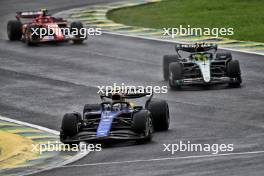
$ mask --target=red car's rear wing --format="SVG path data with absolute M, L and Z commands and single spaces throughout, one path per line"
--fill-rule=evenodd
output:
M 44 12 L 42 11 L 25 11 L 23 12 L 17 12 L 16 18 L 19 20 L 21 18 L 36 18 L 40 16 L 40 15 L 44 15 Z

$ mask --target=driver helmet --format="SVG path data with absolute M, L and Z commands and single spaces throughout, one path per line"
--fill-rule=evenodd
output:
M 122 101 L 123 99 L 122 95 L 119 93 L 114 93 L 112 96 L 112 100 L 115 101 Z
M 203 61 L 206 60 L 206 56 L 203 56 L 205 55 L 201 53 L 197 53 L 195 56 L 195 60 Z
M 47 16 L 48 14 L 48 10 L 46 9 L 41 9 L 42 15 L 43 16 Z

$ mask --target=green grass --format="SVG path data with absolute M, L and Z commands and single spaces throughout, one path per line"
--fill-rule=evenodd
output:
M 139 26 L 151 28 L 166 28 L 179 27 L 179 25 L 204 28 L 206 27 L 211 28 L 234 28 L 234 35 L 225 37 L 229 38 L 247 41 L 253 41 L 264 42 L 264 0 L 167 0 L 167 1 L 134 7 L 121 9 L 110 11 L 107 15 L 109 18 L 118 23 L 121 23 L 132 26 Z

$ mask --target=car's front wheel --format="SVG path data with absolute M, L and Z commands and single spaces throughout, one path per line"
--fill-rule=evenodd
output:
M 242 82 L 241 74 L 240 65 L 238 60 L 231 60 L 231 61 L 227 63 L 227 75 L 231 78 L 235 78 L 235 81 L 234 82 L 230 82 L 229 85 L 231 87 L 239 87 Z
M 79 128 L 81 121 L 81 115 L 78 113 L 69 113 L 65 114 L 62 120 L 61 131 L 60 137 L 61 137 L 63 143 L 63 139 L 66 139 L 68 137 L 72 137 L 79 133 Z
M 151 113 L 152 121 L 153 126 L 155 131 L 164 131 L 169 129 L 170 121 L 169 107 L 168 104 L 165 100 L 153 100 L 155 101 L 150 101 L 148 108 Z
M 169 67 L 170 63 L 175 62 L 177 62 L 179 58 L 177 55 L 165 55 L 163 58 L 163 77 L 166 82 L 169 78 Z
M 169 66 L 169 84 L 170 88 L 175 89 L 180 89 L 182 85 L 181 84 L 180 82 L 182 78 L 183 73 L 182 69 L 182 65 L 180 63 L 174 62 L 176 63 L 171 63 Z
M 40 28 L 37 26 L 33 25 L 29 25 L 26 29 L 25 34 L 25 41 L 28 46 L 36 46 L 37 44 L 37 42 L 40 38 Z M 32 32 L 35 31 L 37 32 Z
M 140 139 L 137 140 L 138 143 L 147 142 L 151 141 L 152 137 L 152 121 L 150 116 L 150 112 L 147 110 L 142 110 L 138 112 L 137 112 L 133 115 L 132 128 L 133 131 L 140 134 L 144 134 L 144 137 Z

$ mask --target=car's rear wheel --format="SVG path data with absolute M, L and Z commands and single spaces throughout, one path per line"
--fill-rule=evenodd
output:
M 170 122 L 169 107 L 167 102 L 163 100 L 156 100 L 154 101 L 150 101 L 148 108 L 151 113 L 152 121 L 153 126 L 155 131 L 164 131 L 169 129 Z
M 7 33 L 9 40 L 13 41 L 20 40 L 21 40 L 22 34 L 22 23 L 20 21 L 16 20 L 10 20 L 12 21 L 8 21 L 7 28 Z
M 78 113 L 69 113 L 65 114 L 62 121 L 61 130 L 61 138 L 63 143 L 63 139 L 66 139 L 68 137 L 72 137 L 78 134 L 80 126 L 81 120 L 81 115 Z M 69 144 L 73 144 L 72 142 Z M 77 141 L 76 144 L 78 143 Z
M 83 113 L 95 111 L 99 111 L 101 108 L 100 104 L 85 104 L 84 106 Z
M 140 134 L 144 134 L 144 138 L 139 139 L 138 138 L 137 143 L 147 142 L 151 141 L 152 137 L 152 121 L 150 117 L 150 112 L 147 110 L 142 110 L 138 112 L 137 112 L 133 115 L 132 128 L 133 131 Z
M 182 78 L 183 73 L 182 69 L 182 65 L 180 63 L 174 62 L 176 63 L 171 63 L 169 66 L 169 84 L 170 88 L 175 89 L 180 89 L 182 85 L 181 84 L 180 82 Z
M 222 53 L 216 53 L 216 60 L 228 60 L 228 59 L 232 60 L 232 54 L 229 52 L 226 52 Z
M 235 78 L 235 81 L 234 82 L 230 82 L 229 85 L 231 87 L 239 87 L 242 82 L 241 74 L 240 65 L 238 60 L 231 60 L 231 61 L 227 63 L 227 75 L 231 78 Z
M 73 41 L 74 44 L 82 44 L 86 36 L 84 35 L 87 35 L 82 33 L 82 29 L 84 28 L 82 23 L 78 21 L 75 22 L 72 22 L 70 26 L 71 30 L 71 32 L 77 31 L 78 33 L 78 35 L 75 35 L 76 39 L 74 40 Z
M 166 82 L 169 78 L 169 67 L 170 63 L 175 62 L 177 62 L 179 57 L 176 55 L 165 55 L 163 58 L 163 77 Z

